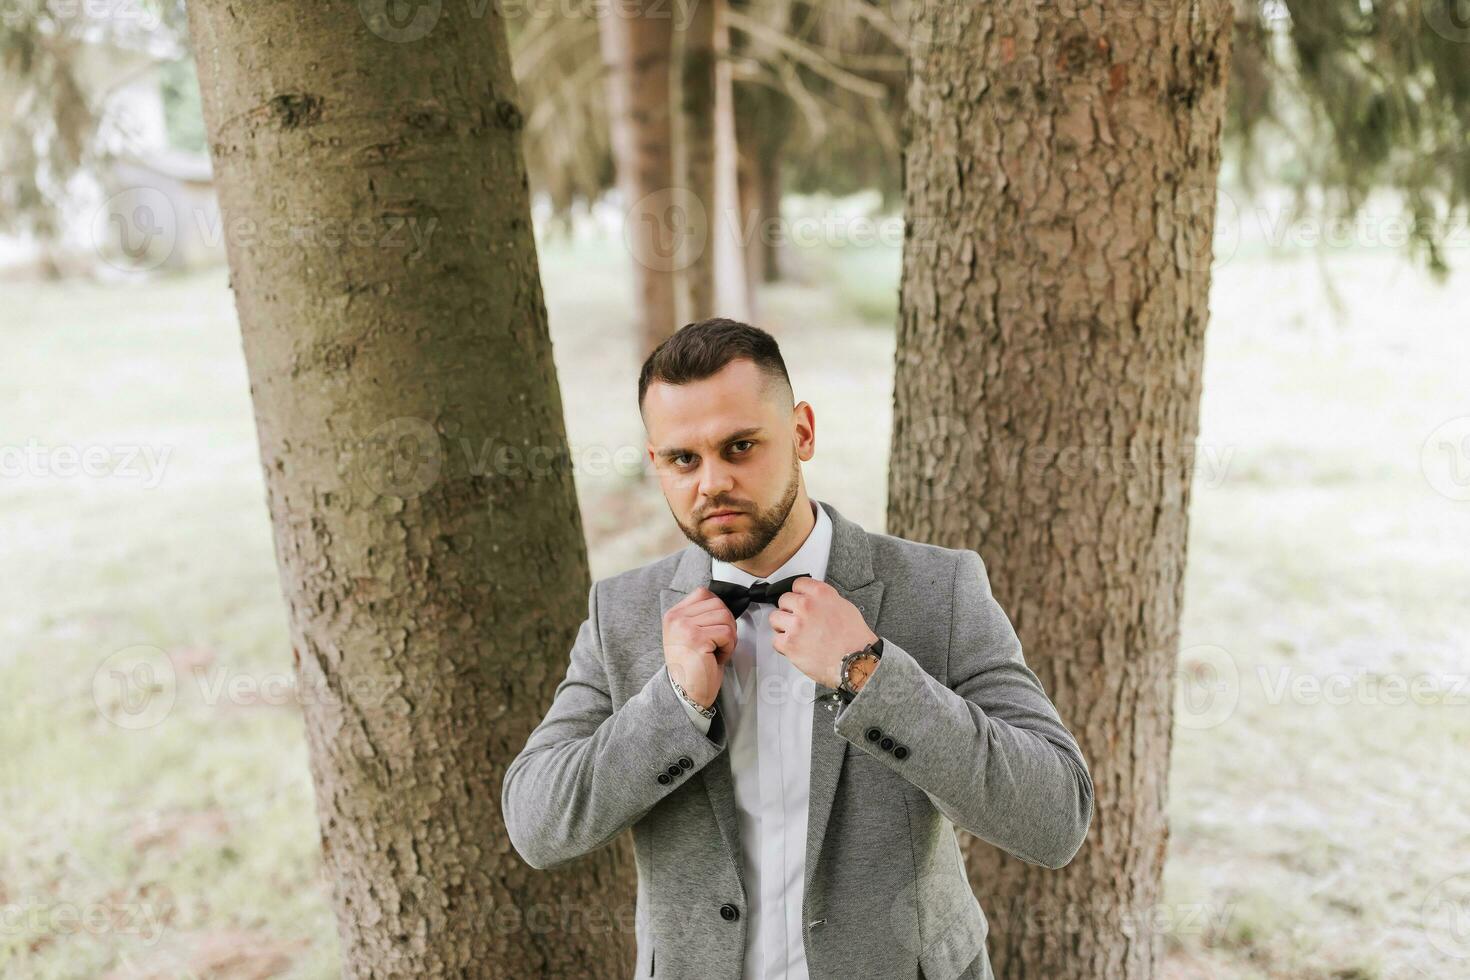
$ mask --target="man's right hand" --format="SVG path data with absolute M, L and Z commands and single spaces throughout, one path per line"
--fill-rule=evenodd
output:
M 663 649 L 669 674 L 699 706 L 708 707 L 714 703 L 722 682 L 724 668 L 735 651 L 737 633 L 735 619 L 723 601 L 707 588 L 699 587 L 663 615 Z

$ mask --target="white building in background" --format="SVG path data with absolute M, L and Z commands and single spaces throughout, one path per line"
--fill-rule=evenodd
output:
M 99 139 L 116 156 L 104 172 L 78 174 L 69 189 L 73 204 L 66 212 L 61 240 L 48 249 L 55 264 L 68 274 L 86 274 L 104 278 L 132 277 L 154 270 L 174 271 L 223 263 L 225 252 L 208 153 L 184 151 L 169 146 L 161 67 L 185 55 L 160 29 L 141 20 L 136 23 L 103 22 L 83 30 L 75 72 L 89 100 L 104 106 Z M 0 276 L 15 278 L 40 274 L 44 266 L 39 242 L 0 236 Z

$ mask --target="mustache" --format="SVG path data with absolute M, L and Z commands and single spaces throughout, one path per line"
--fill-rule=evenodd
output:
M 707 508 L 696 517 L 701 521 L 712 515 L 722 512 L 750 513 L 749 509 L 727 505 L 717 505 Z

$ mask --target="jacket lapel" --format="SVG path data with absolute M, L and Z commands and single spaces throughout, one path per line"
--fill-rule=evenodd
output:
M 812 705 L 812 734 L 805 876 L 805 890 L 809 895 L 848 742 L 834 731 L 834 712 L 820 699 Z M 825 502 L 819 502 L 832 520 L 832 540 L 825 580 L 860 610 L 867 625 L 875 631 L 884 585 L 874 577 L 868 533 Z M 700 771 L 720 830 L 737 870 L 743 867 L 729 751 L 720 754 Z M 690 592 L 710 584 L 712 564 L 709 554 L 691 543 L 683 551 L 670 584 L 660 591 L 661 608 L 664 613 Z M 817 683 L 815 694 L 831 694 L 832 688 Z
M 825 838 L 826 828 L 848 743 L 834 731 L 835 712 L 824 700 L 813 704 L 811 759 L 804 889 L 804 895 L 811 895 L 814 876 Z M 829 504 L 822 502 L 833 523 L 833 538 L 825 580 L 859 609 L 869 628 L 875 631 L 884 587 L 874 576 L 868 533 L 859 525 L 845 518 Z M 814 686 L 818 695 L 831 694 L 833 689 L 819 683 Z

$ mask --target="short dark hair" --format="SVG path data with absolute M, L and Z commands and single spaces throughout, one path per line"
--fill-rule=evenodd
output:
M 791 391 L 790 379 L 777 342 L 769 333 L 751 325 L 726 318 L 718 317 L 687 324 L 659 344 L 646 359 L 640 372 L 637 401 L 641 412 L 647 388 L 655 381 L 678 385 L 700 380 L 714 375 L 736 358 L 750 359 L 767 378 L 765 393 L 778 381 Z

